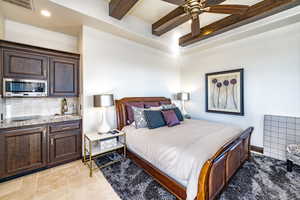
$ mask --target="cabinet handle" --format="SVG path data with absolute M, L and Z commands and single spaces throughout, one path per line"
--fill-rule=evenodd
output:
M 44 130 L 43 133 L 43 137 L 46 137 L 46 130 Z
M 55 139 L 51 138 L 51 145 L 54 145 L 54 140 Z

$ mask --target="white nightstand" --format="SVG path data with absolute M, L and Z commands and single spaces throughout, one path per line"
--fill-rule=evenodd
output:
M 85 164 L 89 167 L 90 171 L 90 176 L 92 176 L 92 173 L 94 169 L 93 166 L 93 159 L 100 158 L 98 157 L 104 156 L 114 151 L 121 149 L 123 149 L 123 153 L 124 155 L 123 159 L 116 160 L 108 163 L 104 165 L 100 166 L 100 168 L 105 167 L 114 163 L 119 162 L 125 159 L 126 157 L 126 136 L 124 132 L 120 132 L 116 134 L 107 133 L 105 134 L 99 134 L 96 132 L 91 132 L 93 133 L 88 133 L 84 135 L 84 164 Z M 123 140 L 122 142 L 122 138 L 124 138 Z

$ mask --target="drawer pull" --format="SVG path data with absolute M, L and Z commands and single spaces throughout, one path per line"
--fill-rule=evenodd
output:
M 51 138 L 51 145 L 54 145 L 54 140 L 55 139 Z

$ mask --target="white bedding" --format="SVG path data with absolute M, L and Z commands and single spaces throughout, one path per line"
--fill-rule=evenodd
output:
M 133 126 L 127 126 L 122 129 L 126 132 L 126 140 L 128 148 L 168 175 L 187 188 L 187 200 L 194 200 L 197 194 L 198 186 L 198 178 L 203 164 L 210 158 L 226 143 L 241 133 L 243 129 L 233 126 L 200 120 L 186 120 L 181 124 L 174 127 L 167 127 L 167 126 L 155 129 L 151 129 L 145 128 L 137 129 Z

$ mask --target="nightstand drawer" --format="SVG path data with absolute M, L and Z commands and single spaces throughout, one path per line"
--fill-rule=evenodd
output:
M 53 132 L 67 131 L 68 130 L 80 129 L 80 121 L 75 121 L 77 122 L 66 122 L 62 124 L 56 124 L 50 125 L 50 133 Z

